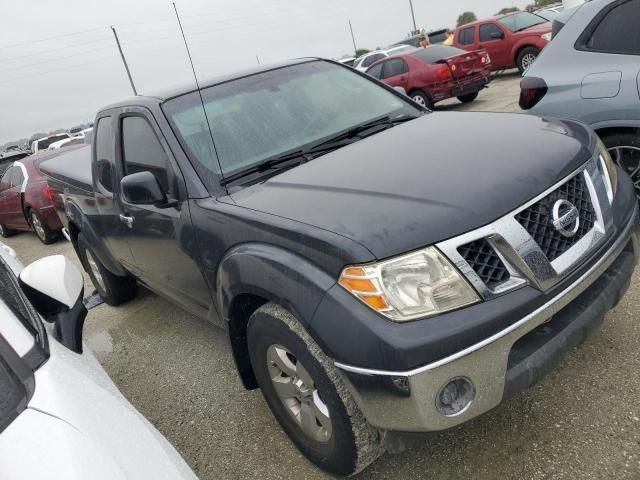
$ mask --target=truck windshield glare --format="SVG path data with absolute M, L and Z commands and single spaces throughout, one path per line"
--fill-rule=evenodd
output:
M 421 112 L 397 96 L 373 82 L 343 67 L 326 62 L 314 61 L 283 69 L 273 70 L 204 89 L 202 93 L 215 145 L 214 150 L 198 93 L 193 92 L 168 101 L 162 106 L 175 132 L 192 161 L 203 178 L 211 178 L 211 173 L 219 174 L 220 167 L 215 156 L 216 151 L 225 175 L 244 169 L 276 155 L 296 149 L 372 119 L 386 115 L 416 114 Z

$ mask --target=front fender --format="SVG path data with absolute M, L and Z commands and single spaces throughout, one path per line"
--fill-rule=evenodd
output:
M 532 46 L 538 48 L 541 52 L 548 43 L 540 37 L 542 36 L 533 35 L 529 35 L 531 36 L 524 37 L 517 41 L 512 48 L 511 53 L 511 59 L 513 60 L 514 64 L 517 63 L 517 56 L 520 50 L 526 47 Z
M 238 295 L 249 294 L 258 296 L 282 306 L 295 315 L 310 332 L 309 326 L 316 309 L 327 290 L 336 283 L 336 279 L 302 257 L 284 249 L 272 245 L 257 243 L 246 243 L 233 248 L 226 253 L 219 265 L 216 278 L 217 292 L 217 307 L 225 322 L 229 321 L 232 302 Z

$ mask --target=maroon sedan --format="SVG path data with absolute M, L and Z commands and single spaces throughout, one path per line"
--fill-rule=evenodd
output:
M 468 52 L 451 46 L 435 45 L 424 48 L 419 48 L 389 57 L 376 63 L 365 72 L 393 87 L 402 87 L 413 100 L 432 110 L 435 103 L 450 98 L 456 97 L 463 103 L 471 102 L 476 99 L 480 91 L 488 84 L 490 79 L 491 61 L 489 54 L 484 49 Z
M 62 226 L 54 207 L 52 193 L 38 167 L 41 162 L 61 154 L 60 151 L 54 152 L 45 152 L 27 157 L 15 162 L 5 171 L 0 180 L 0 233 L 1 237 L 7 237 L 18 231 L 26 231 L 33 230 L 41 241 L 45 244 L 53 243 L 58 239 Z

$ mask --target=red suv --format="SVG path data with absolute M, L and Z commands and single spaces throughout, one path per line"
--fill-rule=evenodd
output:
M 469 52 L 453 47 L 441 45 L 435 45 L 424 48 L 419 48 L 381 60 L 370 67 L 366 73 L 383 81 L 393 87 L 402 87 L 413 100 L 429 109 L 433 109 L 434 104 L 439 101 L 454 97 L 465 103 L 476 99 L 480 91 L 486 86 L 489 81 L 491 59 L 485 50 L 480 50 L 473 52 Z
M 483 48 L 490 54 L 492 62 L 492 70 L 503 70 L 517 67 L 522 74 L 535 60 L 541 51 L 551 39 L 552 25 L 547 20 L 537 15 L 527 12 L 517 12 L 467 24 L 457 29 L 455 33 L 454 43 L 456 47 L 471 51 Z

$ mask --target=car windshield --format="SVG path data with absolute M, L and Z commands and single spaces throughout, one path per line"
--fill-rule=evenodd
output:
M 528 12 L 521 12 L 498 19 L 498 21 L 512 32 L 518 32 L 539 24 L 546 23 L 547 19 Z
M 426 63 L 433 64 L 448 58 L 466 53 L 466 51 L 453 47 L 442 45 L 434 45 L 418 50 L 414 53 L 412 55 Z
M 395 94 L 348 68 L 324 61 L 312 61 L 253 75 L 203 89 L 202 96 L 206 111 L 206 119 L 197 91 L 166 101 L 163 108 L 176 135 L 192 160 L 195 168 L 211 190 L 219 189 L 221 168 L 224 177 L 249 168 L 275 156 L 302 148 L 382 116 L 418 115 L 424 113 Z

